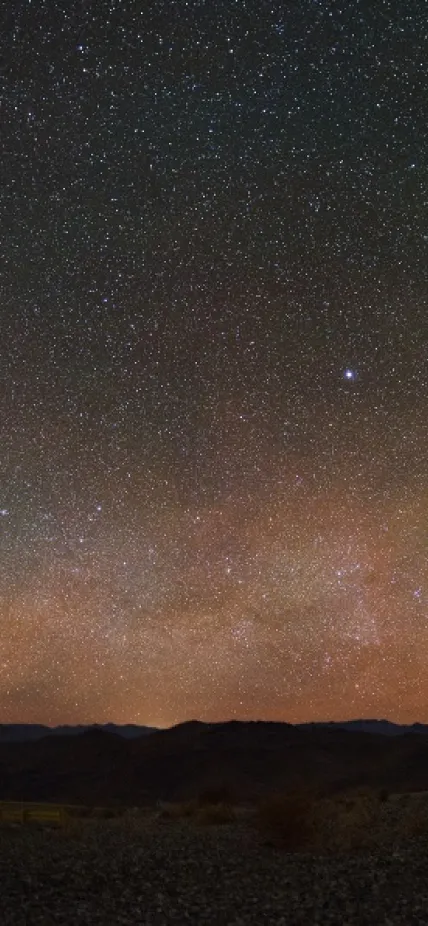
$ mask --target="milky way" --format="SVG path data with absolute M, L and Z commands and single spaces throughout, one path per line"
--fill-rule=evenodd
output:
M 428 722 L 428 218 L 428 22 L 420 0 L 259 2 L 220 0 L 140 3 L 19 1 L 1 21 L 0 322 L 0 720 L 50 723 L 108 721 L 169 725 L 184 719 L 264 718 L 296 721 L 366 716 Z

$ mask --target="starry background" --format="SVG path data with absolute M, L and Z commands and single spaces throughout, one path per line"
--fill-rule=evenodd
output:
M 298 0 L 157 0 L 153 2 L 20 0 L 1 6 L 0 133 L 0 719 L 4 722 L 138 722 L 165 726 L 192 717 L 211 720 L 235 717 L 297 721 L 365 716 L 428 722 L 428 304 L 428 18 L 421 0 Z

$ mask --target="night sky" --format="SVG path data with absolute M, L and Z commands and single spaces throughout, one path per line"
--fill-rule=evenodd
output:
M 155 0 L 151 2 L 18 0 L 2 4 L 0 88 L 0 722 L 66 723 L 117 721 L 167 726 L 186 719 L 262 718 L 292 721 L 369 717 L 428 722 L 428 16 L 422 0 Z

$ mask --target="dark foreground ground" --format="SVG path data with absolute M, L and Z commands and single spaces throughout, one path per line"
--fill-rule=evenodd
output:
M 1 926 L 96 926 L 187 924 L 219 926 L 263 926 L 315 926 L 367 924 L 374 926 L 414 926 L 428 923 L 428 840 L 419 837 L 404 846 L 340 857 L 288 854 L 260 845 L 247 825 L 241 823 L 220 827 L 197 827 L 184 823 L 163 823 L 147 818 L 106 821 L 82 821 L 73 831 L 43 831 L 30 828 L 0 829 Z

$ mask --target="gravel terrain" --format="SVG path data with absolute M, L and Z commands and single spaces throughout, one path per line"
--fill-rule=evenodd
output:
M 324 858 L 308 855 L 288 855 L 258 844 L 250 830 L 242 824 L 222 827 L 196 827 L 185 823 L 165 824 L 148 820 L 82 821 L 73 832 L 26 828 L 0 829 L 1 926 L 82 926 L 100 924 L 107 926 L 181 924 L 232 926 L 272 924 L 293 926 L 370 924 L 374 926 L 428 924 L 428 845 L 414 842 L 406 848 L 383 853 Z

